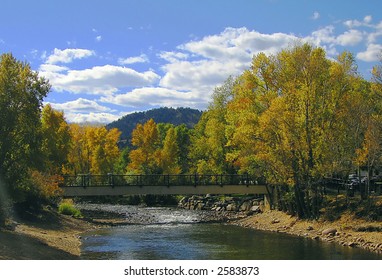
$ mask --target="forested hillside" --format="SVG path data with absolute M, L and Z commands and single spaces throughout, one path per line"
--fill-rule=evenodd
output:
M 132 131 L 138 124 L 142 124 L 147 122 L 148 120 L 153 119 L 157 123 L 168 123 L 172 124 L 176 126 L 178 125 L 185 124 L 188 128 L 192 128 L 196 124 L 197 124 L 201 116 L 202 112 L 198 110 L 189 108 L 169 108 L 166 107 L 162 108 L 154 109 L 143 112 L 139 112 L 127 115 L 107 125 L 107 129 L 117 128 L 121 133 L 121 139 L 130 139 Z

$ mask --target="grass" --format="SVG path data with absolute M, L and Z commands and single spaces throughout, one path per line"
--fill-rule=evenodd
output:
M 58 211 L 60 214 L 67 215 L 77 218 L 81 218 L 82 216 L 81 211 L 76 208 L 71 200 L 65 200 L 61 202 L 58 208 Z
M 322 215 L 325 220 L 332 221 L 338 220 L 344 212 L 350 213 L 358 218 L 362 218 L 368 221 L 382 221 L 382 196 L 377 196 L 371 197 L 363 201 L 358 198 L 352 197 L 347 198 L 343 195 L 339 195 L 337 196 L 327 196 L 326 201 L 323 206 L 321 210 Z

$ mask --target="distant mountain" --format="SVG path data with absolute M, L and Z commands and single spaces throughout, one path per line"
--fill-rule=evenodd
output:
M 122 132 L 121 139 L 130 139 L 132 132 L 135 128 L 138 123 L 142 124 L 146 122 L 152 118 L 156 123 L 170 123 L 174 125 L 179 125 L 184 124 L 188 127 L 191 128 L 196 125 L 202 115 L 202 111 L 194 109 L 188 108 L 173 108 L 161 107 L 163 108 L 154 109 L 142 112 L 139 112 L 126 115 L 118 120 L 111 123 L 106 126 L 107 129 L 118 128 Z

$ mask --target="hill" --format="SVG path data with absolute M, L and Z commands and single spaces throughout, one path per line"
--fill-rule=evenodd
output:
M 189 108 L 173 108 L 161 107 L 163 108 L 154 109 L 142 112 L 138 112 L 126 115 L 118 120 L 111 123 L 106 126 L 107 129 L 116 128 L 122 132 L 121 139 L 131 139 L 131 133 L 138 123 L 142 124 L 146 122 L 152 118 L 156 123 L 170 123 L 174 125 L 179 125 L 184 124 L 191 129 L 199 120 L 201 116 L 202 112 L 198 110 Z

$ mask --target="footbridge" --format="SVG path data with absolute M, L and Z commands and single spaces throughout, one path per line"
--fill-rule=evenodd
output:
M 248 175 L 226 174 L 201 175 L 197 174 L 165 175 L 118 175 L 114 174 L 98 175 L 82 174 L 84 175 L 63 176 L 63 180 L 59 185 L 63 192 L 64 197 L 100 196 L 145 195 L 187 195 L 218 194 L 260 194 L 269 195 L 270 191 L 266 185 L 258 183 L 256 179 L 252 178 Z

